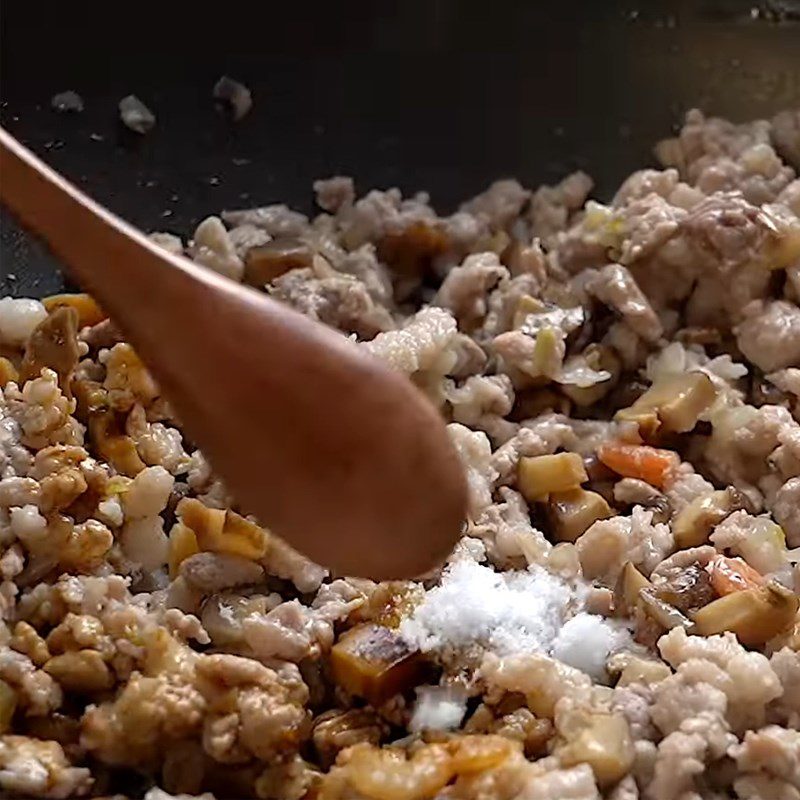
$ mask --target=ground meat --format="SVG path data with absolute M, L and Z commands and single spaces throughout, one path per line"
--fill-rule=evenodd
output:
M 533 235 L 550 245 L 554 240 L 554 235 L 566 229 L 571 216 L 582 207 L 593 186 L 593 180 L 585 173 L 578 171 L 568 176 L 556 186 L 543 186 L 536 190 L 532 196 L 528 215 Z
M 588 288 L 599 300 L 615 310 L 623 317 L 631 329 L 648 341 L 656 341 L 661 335 L 663 330 L 661 323 L 647 300 L 626 268 L 616 263 L 602 269 L 594 276 L 589 279 Z
M 376 305 L 362 282 L 348 275 L 333 275 L 321 278 L 313 278 L 310 269 L 296 269 L 276 278 L 270 291 L 275 298 L 293 307 L 311 318 L 366 338 L 372 338 L 378 333 L 391 329 L 395 326 L 387 309 Z
M 795 788 L 800 790 L 800 732 L 787 729 L 772 725 L 757 731 L 747 731 L 741 744 L 737 744 L 729 749 L 729 755 L 734 758 L 741 771 L 755 773 L 764 772 L 773 777 L 784 780 Z
M 238 281 L 242 278 L 244 271 L 244 265 L 235 248 L 225 227 L 220 219 L 212 216 L 201 222 L 195 231 L 193 240 L 189 246 L 188 251 L 193 260 L 225 276 Z
M 738 345 L 745 357 L 767 372 L 783 369 L 800 363 L 800 308 L 786 301 L 778 300 L 756 309 L 739 325 L 736 331 Z
M 800 169 L 800 110 L 784 110 L 773 117 L 771 134 L 775 147 L 784 159 L 791 163 L 794 167 Z
M 508 225 L 510 221 L 517 217 L 530 196 L 530 192 L 526 190 L 515 180 L 508 179 L 496 181 L 484 192 L 461 206 L 461 210 L 485 220 L 493 227 L 502 228 Z
M 331 213 L 337 213 L 343 208 L 351 207 L 355 199 L 355 190 L 352 178 L 341 176 L 337 176 L 326 180 L 315 181 L 313 187 L 316 194 L 317 204 L 323 209 Z
M 468 256 L 462 265 L 451 269 L 442 284 L 434 299 L 434 304 L 448 308 L 453 314 L 462 330 L 469 331 L 482 322 L 488 310 L 487 301 L 488 294 L 500 282 L 509 278 L 508 270 L 501 265 L 496 255 L 492 253 Z
M 60 799 L 87 795 L 93 785 L 89 768 L 72 767 L 60 744 L 54 741 L 43 741 L 22 736 L 7 735 L 0 737 L 0 787 L 10 796 Z

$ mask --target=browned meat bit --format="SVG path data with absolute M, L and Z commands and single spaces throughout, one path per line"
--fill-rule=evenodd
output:
M 370 589 L 366 603 L 354 612 L 351 619 L 360 622 L 368 622 L 391 628 L 397 628 L 402 619 L 410 615 L 414 608 L 424 598 L 424 590 L 418 583 L 403 581 L 390 581 L 379 583 Z
M 70 381 L 79 359 L 80 351 L 77 339 L 77 330 L 78 316 L 75 310 L 66 306 L 60 306 L 50 313 L 47 318 L 40 323 L 29 339 L 20 370 L 20 380 L 23 382 L 39 376 L 43 368 L 50 368 L 57 374 L 60 388 L 70 397 Z
M 521 743 L 527 758 L 541 757 L 546 754 L 548 745 L 554 734 L 553 724 L 549 719 L 536 717 L 524 704 L 524 697 L 520 697 L 519 707 L 509 711 L 504 711 L 499 707 L 494 709 L 486 704 L 481 704 L 464 726 L 465 733 L 496 734 Z
M 396 631 L 379 625 L 366 624 L 353 628 L 342 635 L 331 651 L 330 660 L 334 681 L 348 692 L 367 699 L 376 706 L 395 695 L 405 691 L 422 682 L 427 671 L 427 665 L 420 652 L 411 649 Z
M 112 320 L 106 318 L 81 333 L 81 338 L 91 349 L 96 350 L 103 348 L 110 348 L 123 340 L 122 334 Z
M 328 769 L 334 762 L 339 752 L 350 746 L 364 742 L 375 745 L 379 744 L 389 731 L 388 725 L 370 708 L 346 710 L 332 709 L 323 713 L 314 720 L 312 734 L 312 741 L 321 765 L 324 769 Z
M 293 269 L 302 268 L 308 268 L 312 266 L 313 253 L 307 245 L 295 239 L 285 238 L 271 241 L 263 245 L 249 249 L 245 256 L 244 281 L 252 286 L 261 287 L 283 274 Z

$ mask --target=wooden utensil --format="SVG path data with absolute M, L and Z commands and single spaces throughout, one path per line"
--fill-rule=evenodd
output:
M 408 577 L 424 573 L 447 556 L 459 535 L 465 508 L 466 489 L 460 463 L 438 414 L 406 377 L 390 370 L 341 335 L 256 292 L 164 250 L 85 195 L 44 164 L 4 130 L 0 129 L 0 200 L 53 249 L 79 283 L 92 293 L 125 333 L 154 374 L 192 439 L 197 442 L 243 508 L 312 559 L 343 574 L 356 574 L 379 579 Z

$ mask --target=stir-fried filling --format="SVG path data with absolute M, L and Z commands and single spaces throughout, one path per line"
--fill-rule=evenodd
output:
M 443 568 L 415 581 L 378 582 L 330 575 L 247 516 L 192 443 L 142 361 L 88 294 L 0 300 L 0 793 L 10 797 L 251 797 L 269 800 L 753 800 L 800 798 L 800 184 L 795 174 L 800 111 L 740 126 L 692 111 L 678 135 L 656 148 L 664 169 L 634 172 L 607 205 L 588 198 L 593 184 L 582 172 L 532 192 L 512 180 L 499 181 L 448 217 L 436 214 L 424 194 L 404 199 L 397 188 L 357 196 L 351 179 L 338 177 L 314 184 L 321 212 L 314 220 L 280 205 L 226 212 L 202 222 L 188 243 L 169 233 L 152 234 L 154 241 L 234 280 L 246 282 L 338 331 L 412 380 L 442 413 L 469 480 L 469 508 L 463 537 Z

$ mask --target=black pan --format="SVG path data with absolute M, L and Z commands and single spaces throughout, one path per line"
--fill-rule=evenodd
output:
M 242 2 L 207 4 L 177 2 L 113 4 L 1 0 L 2 124 L 98 199 L 145 229 L 164 229 L 187 235 L 202 216 L 227 208 L 282 201 L 310 211 L 312 179 L 336 173 L 353 174 L 360 189 L 398 185 L 405 191 L 430 190 L 435 204 L 446 211 L 497 177 L 514 175 L 530 187 L 581 166 L 597 179 L 597 195 L 606 197 L 625 174 L 651 162 L 651 145 L 673 128 L 692 105 L 739 120 L 768 116 L 780 109 L 800 105 L 800 3 L 787 0 L 731 2 L 681 2 L 589 0 L 585 2 L 417 0 L 326 3 Z M 53 262 L 4 216 L 0 252 L 0 294 L 40 295 L 55 291 L 63 282 Z M 215 111 L 210 88 L 226 72 L 251 87 L 256 105 L 249 116 L 235 125 Z M 122 129 L 117 121 L 117 101 L 129 92 L 139 95 L 158 115 L 157 128 L 144 138 Z M 86 100 L 83 114 L 56 115 L 48 105 L 53 93 L 67 89 L 77 90 Z

